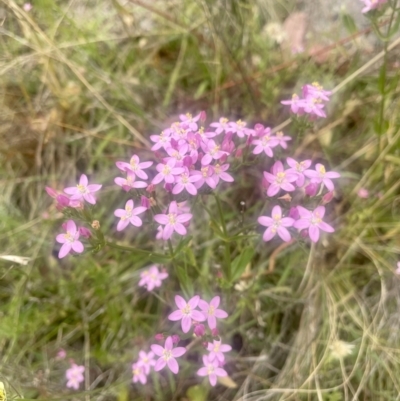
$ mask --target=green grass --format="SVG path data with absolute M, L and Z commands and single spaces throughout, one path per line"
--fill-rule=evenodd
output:
M 393 274 L 400 254 L 400 145 L 398 47 L 391 48 L 394 39 L 388 40 L 387 54 L 368 62 L 386 47 L 378 44 L 372 55 L 348 45 L 352 39 L 325 50 L 327 61 L 321 64 L 306 54 L 295 56 L 284 53 L 262 30 L 266 22 L 285 19 L 294 9 L 291 1 L 270 2 L 188 0 L 155 2 L 35 1 L 32 12 L 24 13 L 21 2 L 3 0 L 4 21 L 0 28 L 2 100 L 0 139 L 0 254 L 30 257 L 27 266 L 0 259 L 0 381 L 4 381 L 9 399 L 72 400 L 285 400 L 396 400 L 400 391 L 400 337 L 399 332 L 400 278 Z M 261 174 L 250 167 L 237 172 L 235 185 L 218 190 L 227 232 L 231 237 L 242 224 L 251 226 L 248 238 L 236 238 L 228 247 L 231 262 L 250 248 L 255 253 L 231 281 L 218 278 L 227 261 L 227 249 L 214 196 L 203 196 L 193 209 L 192 241 L 175 264 L 167 265 L 170 277 L 154 296 L 137 288 L 140 270 L 151 262 L 142 254 L 123 252 L 107 247 L 96 253 L 59 260 L 54 239 L 63 220 L 45 192 L 46 185 L 60 189 L 73 184 L 82 172 L 105 185 L 93 212 L 108 240 L 139 248 L 164 252 L 149 228 L 116 234 L 113 212 L 129 198 L 113 185 L 116 160 L 125 160 L 137 150 L 148 156 L 149 135 L 158 133 L 182 113 L 206 110 L 209 122 L 223 116 L 276 127 L 289 117 L 279 102 L 310 81 L 319 81 L 329 88 L 338 88 L 328 108 L 328 117 L 300 136 L 295 122 L 284 128 L 294 139 L 290 149 L 296 157 L 323 162 L 342 173 L 334 199 L 328 206 L 328 220 L 337 230 L 314 247 L 294 245 L 279 248 L 280 242 L 263 243 L 254 222 L 266 203 L 259 187 Z M 154 334 L 169 328 L 166 318 L 176 293 L 211 295 L 218 292 L 231 316 L 220 327 L 225 340 L 235 348 L 226 367 L 237 388 L 219 385 L 212 390 L 195 375 L 200 357 L 182 358 L 180 375 L 153 375 L 151 385 L 143 387 L 131 385 L 131 365 L 141 347 L 148 347 Z M 55 359 L 60 347 L 78 363 L 86 365 L 87 377 L 80 393 L 66 390 L 64 375 L 69 363 Z M 368 200 L 356 196 L 361 186 L 371 191 Z M 351 353 L 340 353 L 344 342 L 353 346 Z

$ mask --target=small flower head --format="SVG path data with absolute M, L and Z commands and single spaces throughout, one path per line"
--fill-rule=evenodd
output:
M 134 208 L 134 204 L 133 200 L 128 200 L 125 205 L 125 209 L 119 209 L 115 210 L 114 215 L 120 218 L 117 227 L 117 231 L 121 231 L 127 227 L 129 223 L 139 228 L 142 224 L 142 220 L 136 215 L 143 213 L 147 209 L 142 206 Z
M 264 233 L 263 238 L 264 241 L 269 241 L 274 238 L 277 233 L 281 239 L 286 242 L 291 241 L 291 236 L 289 232 L 286 227 L 290 227 L 293 226 L 294 220 L 290 217 L 283 218 L 282 213 L 281 206 L 275 205 L 272 210 L 271 217 L 265 216 L 260 216 L 258 219 L 259 224 L 268 227 Z
M 197 373 L 200 376 L 209 376 L 210 385 L 215 386 L 217 382 L 217 377 L 225 377 L 227 376 L 227 372 L 223 369 L 219 367 L 219 364 L 217 359 L 215 359 L 211 361 L 209 357 L 203 355 L 203 359 L 204 367 L 200 368 Z
M 179 366 L 175 358 L 179 357 L 185 354 L 187 348 L 179 347 L 173 348 L 173 342 L 172 337 L 168 336 L 165 342 L 165 346 L 163 347 L 157 344 L 150 345 L 153 353 L 160 357 L 156 362 L 153 370 L 158 371 L 162 369 L 166 366 L 176 375 L 179 371 Z
M 63 258 L 72 250 L 77 253 L 82 253 L 84 249 L 83 243 L 79 241 L 80 234 L 74 221 L 69 219 L 63 226 L 67 233 L 57 235 L 56 241 L 62 244 L 58 256 L 60 259 Z
M 318 242 L 320 235 L 320 230 L 327 232 L 335 232 L 334 228 L 322 220 L 324 216 L 325 212 L 325 206 L 319 206 L 312 212 L 308 210 L 301 206 L 297 206 L 300 215 L 300 219 L 294 222 L 293 226 L 300 230 L 308 229 L 308 231 L 310 238 L 313 242 Z
M 199 307 L 203 313 L 204 317 L 207 321 L 209 328 L 212 329 L 216 328 L 217 322 L 217 318 L 228 318 L 228 313 L 221 309 L 217 309 L 220 303 L 220 296 L 216 296 L 208 303 L 203 300 L 199 300 Z
M 85 370 L 85 368 L 86 367 L 77 365 L 74 363 L 72 363 L 71 368 L 66 371 L 66 376 L 67 382 L 66 386 L 69 388 L 73 388 L 76 390 L 78 390 L 80 383 L 84 381 L 84 377 L 83 374 Z
M 84 200 L 91 204 L 96 204 L 96 199 L 93 194 L 101 189 L 102 185 L 94 184 L 88 185 L 88 179 L 86 175 L 82 174 L 80 178 L 79 184 L 74 187 L 69 187 L 64 189 L 64 192 L 70 195 L 70 200 Z
M 199 295 L 192 297 L 187 303 L 181 296 L 177 295 L 175 297 L 175 303 L 179 309 L 170 314 L 168 317 L 169 320 L 176 321 L 181 320 L 181 327 L 183 332 L 185 333 L 189 332 L 192 324 L 192 320 L 199 322 L 205 321 L 206 317 L 199 311 L 195 310 L 199 303 L 200 299 Z
M 139 382 L 143 384 L 146 384 L 147 380 L 146 371 L 145 372 L 145 367 L 138 362 L 133 364 L 132 365 L 132 371 L 133 377 L 132 379 L 133 383 Z
M 146 291 L 151 291 L 156 287 L 160 287 L 162 283 L 162 280 L 166 279 L 168 277 L 168 273 L 164 271 L 159 272 L 158 266 L 154 265 L 152 266 L 151 266 L 145 270 L 140 274 L 141 279 L 138 284 L 139 286 L 144 287 L 148 290 Z

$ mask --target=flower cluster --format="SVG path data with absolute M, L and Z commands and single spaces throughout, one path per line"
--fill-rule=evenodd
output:
M 295 114 L 299 116 L 306 114 L 309 114 L 311 119 L 318 117 L 326 118 L 326 114 L 324 110 L 324 102 L 328 102 L 332 91 L 327 91 L 323 89 L 323 87 L 316 82 L 311 84 L 307 84 L 302 87 L 302 97 L 300 97 L 296 94 L 292 94 L 292 99 L 286 100 L 280 102 L 285 105 L 290 105 L 291 111 Z
M 134 383 L 139 382 L 146 385 L 147 380 L 147 376 L 148 376 L 152 368 L 154 368 L 156 364 L 154 357 L 154 353 L 150 351 L 150 352 L 146 353 L 143 349 L 139 353 L 139 357 L 137 361 L 132 364 L 132 372 L 133 376 L 132 380 Z
M 387 0 L 359 0 L 363 2 L 365 7 L 361 10 L 363 12 L 361 13 L 366 13 L 370 11 L 370 10 L 377 9 L 383 4 L 387 3 Z
M 152 291 L 155 287 L 160 287 L 162 283 L 162 280 L 166 279 L 168 277 L 168 273 L 165 271 L 159 271 L 158 266 L 154 265 L 152 265 L 144 270 L 140 275 L 141 278 L 138 284 L 140 286 L 146 288 L 148 292 Z
M 73 388 L 77 391 L 79 389 L 80 383 L 84 381 L 84 377 L 83 374 L 85 370 L 85 367 L 83 366 L 78 365 L 72 362 L 70 367 L 66 372 L 66 376 L 67 382 L 66 386 L 69 388 Z

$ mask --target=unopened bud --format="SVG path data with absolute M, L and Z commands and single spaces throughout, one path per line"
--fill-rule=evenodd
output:
M 202 337 L 205 333 L 205 326 L 202 324 L 197 324 L 194 329 L 194 332 L 195 336 L 200 337 Z
M 100 229 L 100 222 L 98 220 L 94 220 L 91 224 L 91 227 L 96 230 Z
M 217 328 L 213 328 L 215 329 L 212 329 L 211 333 L 213 337 L 217 337 L 219 334 L 219 332 Z
M 298 211 L 297 207 L 291 207 L 289 211 L 289 217 L 295 220 L 298 220 L 300 217 L 299 211 Z
M 171 336 L 173 344 L 178 344 L 180 340 L 180 339 L 179 335 L 173 335 Z
M 201 122 L 205 122 L 207 117 L 206 111 L 201 111 L 200 114 L 200 120 Z
M 305 188 L 305 192 L 308 196 L 312 197 L 316 195 L 318 189 L 318 185 L 315 183 L 309 183 Z
M 142 195 L 141 198 L 141 206 L 147 208 L 145 209 L 150 209 L 150 199 Z
M 289 202 L 291 202 L 292 198 L 290 195 L 291 194 L 286 193 L 286 194 L 278 198 L 278 199 L 283 200 Z
M 154 337 L 156 341 L 160 341 L 164 340 L 164 335 L 161 333 L 159 333 L 154 336 Z
M 331 191 L 327 193 L 323 196 L 322 201 L 323 204 L 327 204 L 332 201 L 332 200 L 334 196 L 334 195 L 333 191 Z
M 305 229 L 301 231 L 300 234 L 303 238 L 307 238 L 309 235 L 308 229 Z
M 242 157 L 243 151 L 243 149 L 242 148 L 238 148 L 236 151 L 235 156 L 235 158 L 239 158 Z
M 91 233 L 89 229 L 85 227 L 79 227 L 79 234 L 84 237 L 86 238 L 90 238 L 91 237 Z
M 150 192 L 148 193 L 154 192 L 155 189 L 155 185 L 153 184 L 149 184 L 146 189 L 146 192 Z

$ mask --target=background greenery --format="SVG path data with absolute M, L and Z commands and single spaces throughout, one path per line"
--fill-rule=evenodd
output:
M 4 382 L 10 399 L 113 400 L 395 400 L 400 392 L 400 278 L 393 274 L 400 251 L 400 200 L 399 61 L 393 37 L 363 47 L 362 40 L 374 34 L 360 30 L 349 14 L 341 13 L 339 22 L 348 38 L 319 47 L 317 58 L 307 50 L 297 56 L 279 46 L 266 32 L 267 23 L 283 21 L 297 9 L 293 1 L 168 0 L 151 2 L 143 1 L 35 0 L 31 12 L 24 12 L 20 1 L 2 0 L 0 29 L 2 102 L 0 132 L 0 254 L 31 257 L 27 266 L 0 259 L 0 379 Z M 137 288 L 139 271 L 150 263 L 142 256 L 106 248 L 98 253 L 58 260 L 54 238 L 63 220 L 44 190 L 45 185 L 61 189 L 74 183 L 81 173 L 89 174 L 93 182 L 104 183 L 94 214 L 109 237 L 131 246 L 160 248 L 152 230 L 129 230 L 117 235 L 112 211 L 124 204 L 127 196 L 112 184 L 117 172 L 114 161 L 128 159 L 134 152 L 149 158 L 148 138 L 177 119 L 178 113 L 206 110 L 210 121 L 223 116 L 276 127 L 289 117 L 286 109 L 278 103 L 312 80 L 337 89 L 328 108 L 328 117 L 299 139 L 293 124 L 284 131 L 295 138 L 290 148 L 294 157 L 322 162 L 342 174 L 334 199 L 328 206 L 328 219 L 337 229 L 335 234 L 324 237 L 317 247 L 280 246 L 280 241 L 263 244 L 259 235 L 231 242 L 232 260 L 248 249 L 255 250 L 239 263 L 237 274 L 229 281 L 219 279 L 226 242 L 216 235 L 218 217 L 213 199 L 207 199 L 211 217 L 197 204 L 191 226 L 192 242 L 179 266 L 167 266 L 171 277 L 155 295 Z M 140 348 L 148 347 L 154 334 L 166 328 L 165 320 L 176 292 L 211 294 L 219 293 L 230 316 L 220 330 L 234 349 L 227 365 L 232 383 L 211 390 L 195 374 L 200 356 L 183 361 L 179 376 L 154 375 L 152 386 L 132 386 L 130 367 Z M 218 191 L 230 234 L 243 222 L 252 223 L 266 202 L 260 187 L 260 173 L 251 168 L 239 171 L 234 185 Z M 65 372 L 69 362 L 55 359 L 60 347 L 78 363 L 88 367 L 84 391 L 73 393 L 65 388 Z M 383 35 L 397 20 L 389 14 L 381 18 Z M 360 188 L 368 188 L 371 197 L 363 199 L 356 195 Z

